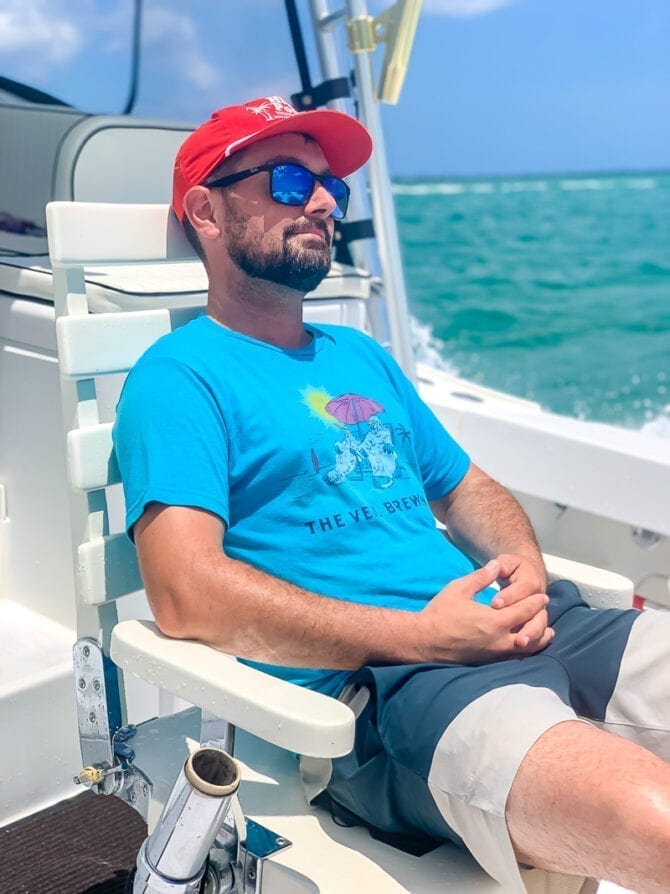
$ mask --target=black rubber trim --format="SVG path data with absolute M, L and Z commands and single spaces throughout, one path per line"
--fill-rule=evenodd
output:
M 70 108 L 74 108 L 69 104 L 41 90 L 5 77 L 0 77 L 0 89 L 5 91 L 21 99 L 38 104 L 53 105 Z
M 334 246 L 335 244 L 335 260 L 342 263 L 354 266 L 353 260 L 349 247 L 350 243 L 357 240 L 375 237 L 374 225 L 372 219 L 369 218 L 361 220 L 348 222 L 336 222 L 335 227 Z
M 324 82 L 301 92 L 291 95 L 291 100 L 294 106 L 300 110 L 307 111 L 326 105 L 331 100 L 351 97 L 350 83 L 348 77 L 339 77 Z

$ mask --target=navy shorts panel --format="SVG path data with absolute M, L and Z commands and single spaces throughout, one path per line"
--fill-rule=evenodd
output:
M 333 761 L 333 771 L 327 790 L 336 807 L 343 806 L 356 817 L 375 829 L 387 834 L 407 836 L 417 839 L 451 839 L 460 844 L 460 840 L 443 819 L 426 784 L 426 778 L 417 776 L 414 770 L 394 759 L 386 750 L 378 729 L 376 719 L 377 710 L 373 691 L 372 696 L 358 719 L 354 748 L 350 754 Z
M 603 721 L 618 678 L 621 662 L 634 621 L 640 616 L 637 610 L 606 609 L 592 610 L 582 599 L 576 586 L 568 581 L 558 581 L 549 586 L 549 622 L 556 632 L 555 638 L 543 653 L 552 657 L 564 667 L 570 681 L 569 703 L 578 715 L 597 721 Z

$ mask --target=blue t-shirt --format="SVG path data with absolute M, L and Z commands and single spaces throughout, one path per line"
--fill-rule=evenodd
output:
M 436 527 L 428 502 L 446 495 L 464 478 L 470 459 L 445 430 L 388 353 L 377 342 L 357 330 L 338 326 L 304 327 L 314 336 L 306 348 L 287 350 L 223 328 L 204 315 L 157 341 L 128 375 L 119 403 L 114 439 L 125 492 L 129 533 L 149 502 L 199 507 L 218 515 L 226 525 L 223 547 L 226 554 L 315 593 L 345 600 L 418 612 L 449 581 L 470 572 L 474 565 Z M 273 666 L 248 662 L 280 677 L 335 695 L 346 681 L 348 672 Z

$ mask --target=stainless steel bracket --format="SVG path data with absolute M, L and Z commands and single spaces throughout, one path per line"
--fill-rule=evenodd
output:
M 239 889 L 239 894 L 260 894 L 261 890 L 263 865 L 265 859 L 293 844 L 286 838 L 278 835 L 255 821 L 246 818 L 246 838 L 244 842 L 240 841 L 238 847 L 238 864 L 240 868 Z
M 115 763 L 109 722 L 103 651 L 99 643 L 91 638 L 83 638 L 76 642 L 73 649 L 78 725 L 82 758 L 85 765 L 110 769 Z
M 127 803 L 131 806 L 142 816 L 145 821 L 148 821 L 151 794 L 153 787 L 151 781 L 144 772 L 132 765 L 128 769 L 123 771 L 122 776 L 122 787 L 118 794 L 119 798 Z
M 105 660 L 102 646 L 93 638 L 82 638 L 73 647 L 77 711 L 81 751 L 84 767 L 74 779 L 78 783 L 90 788 L 98 794 L 115 795 L 135 808 L 146 821 L 148 814 L 152 785 L 150 779 L 139 769 L 133 765 L 134 751 L 127 743 L 135 733 L 134 725 L 111 730 L 109 705 L 105 673 Z

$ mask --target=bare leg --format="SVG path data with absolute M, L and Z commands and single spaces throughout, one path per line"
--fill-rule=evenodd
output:
M 670 889 L 670 765 L 643 748 L 609 733 L 576 721 L 567 721 L 552 728 L 541 736 L 525 757 L 514 780 L 506 806 L 506 820 L 518 861 L 545 869 L 609 880 L 644 894 L 666 894 Z

